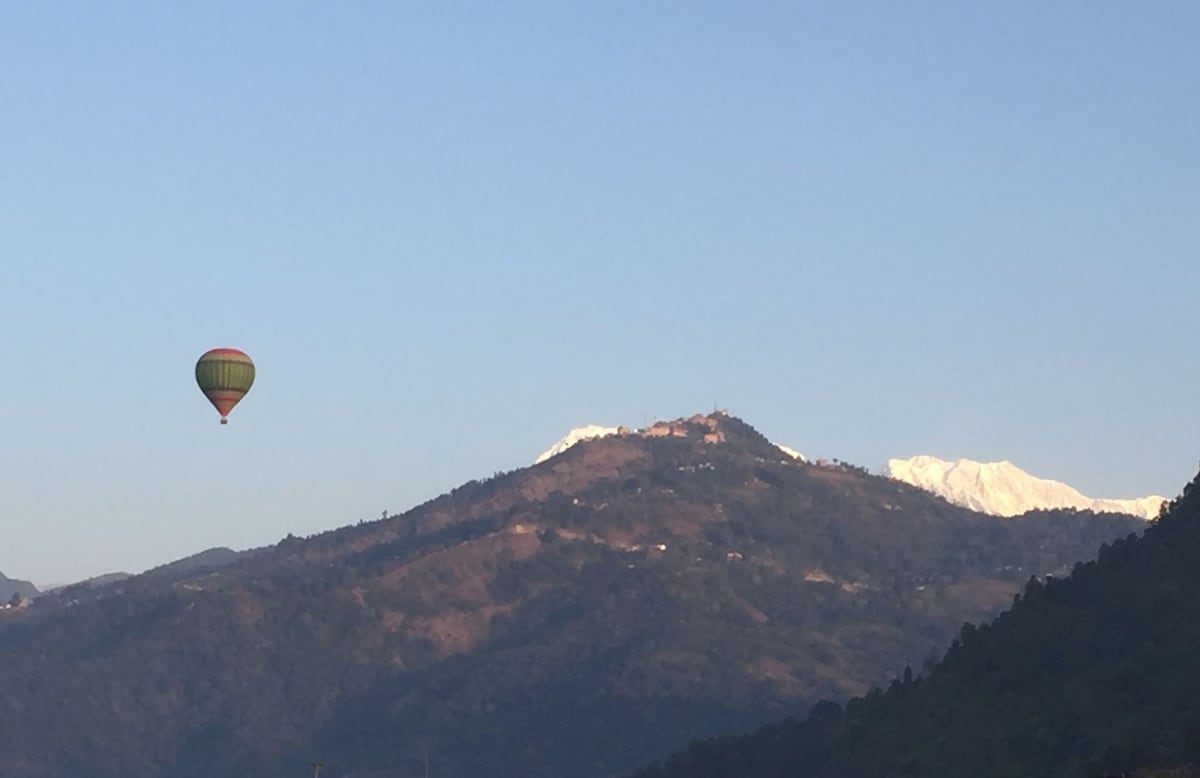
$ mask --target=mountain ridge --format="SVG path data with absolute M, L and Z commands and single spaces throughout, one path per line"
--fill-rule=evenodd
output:
M 991 515 L 1011 517 L 1035 510 L 1070 509 L 1129 514 L 1148 520 L 1156 517 L 1167 498 L 1157 495 L 1135 498 L 1090 498 L 1065 483 L 1032 475 L 1008 461 L 984 462 L 962 458 L 952 462 L 930 455 L 917 455 L 906 459 L 890 458 L 882 469 L 884 475 L 938 495 L 954 504 Z M 583 442 L 616 435 L 643 435 L 652 430 L 660 431 L 665 422 L 657 422 L 658 426 L 641 429 L 619 426 L 587 425 L 573 429 L 534 460 L 534 464 L 540 464 Z M 807 457 L 787 445 L 771 444 L 790 457 L 804 461 Z

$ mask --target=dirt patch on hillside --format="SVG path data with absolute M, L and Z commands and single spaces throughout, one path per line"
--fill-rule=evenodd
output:
M 450 611 L 430 617 L 413 620 L 408 630 L 409 634 L 427 639 L 443 657 L 472 650 L 489 635 L 492 620 L 498 615 L 509 613 L 512 608 L 508 605 L 490 605 L 471 612 L 457 611 Z

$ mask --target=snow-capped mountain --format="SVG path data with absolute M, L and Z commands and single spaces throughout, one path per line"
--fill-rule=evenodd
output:
M 985 463 L 962 459 L 953 462 L 926 455 L 905 459 L 889 459 L 885 474 L 893 478 L 938 494 L 950 502 L 982 512 L 1002 516 L 1015 516 L 1031 510 L 1061 508 L 1125 513 L 1147 519 L 1155 518 L 1165 498 L 1158 496 L 1129 499 L 1090 498 L 1064 483 L 1031 475 L 1008 461 Z
M 619 431 L 619 427 L 607 427 L 593 424 L 573 429 L 564 437 L 537 457 L 534 464 L 539 464 L 565 451 L 578 443 L 583 441 L 615 434 Z

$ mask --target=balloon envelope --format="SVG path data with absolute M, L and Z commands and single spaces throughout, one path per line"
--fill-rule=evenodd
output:
M 201 356 L 197 362 L 195 370 L 196 380 L 201 390 L 221 415 L 221 424 L 227 423 L 226 417 L 248 392 L 254 382 L 255 374 L 255 367 L 250 357 L 240 350 L 232 348 L 217 348 L 208 351 Z

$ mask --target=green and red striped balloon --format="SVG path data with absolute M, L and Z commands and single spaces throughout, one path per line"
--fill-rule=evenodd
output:
M 196 380 L 201 390 L 221 415 L 220 424 L 227 424 L 227 416 L 248 392 L 253 384 L 255 377 L 255 367 L 249 356 L 240 350 L 232 348 L 215 348 L 204 353 L 197 362 L 195 369 Z

